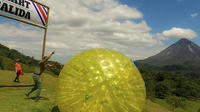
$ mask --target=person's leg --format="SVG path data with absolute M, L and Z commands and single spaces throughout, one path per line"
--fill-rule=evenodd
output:
M 16 71 L 16 76 L 14 80 L 15 83 L 17 80 L 18 74 L 17 76 L 18 73 Z
M 38 101 L 40 99 L 41 87 L 41 81 L 40 76 L 38 76 L 37 81 L 37 86 L 36 99 L 34 100 Z
M 35 84 L 33 88 L 30 89 L 26 94 L 26 96 L 29 96 L 32 92 L 36 90 L 38 86 L 37 85 L 37 78 L 36 74 L 33 74 L 33 79 Z
M 19 78 L 20 74 L 21 71 L 17 71 L 17 74 L 16 81 L 19 82 Z

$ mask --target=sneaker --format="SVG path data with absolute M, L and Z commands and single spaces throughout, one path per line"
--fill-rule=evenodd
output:
M 40 98 L 41 97 L 37 97 L 33 100 L 35 100 L 35 102 L 39 102 Z
M 37 98 L 36 97 L 35 102 L 39 102 L 39 98 Z
M 29 99 L 29 94 L 25 93 L 25 94 Z

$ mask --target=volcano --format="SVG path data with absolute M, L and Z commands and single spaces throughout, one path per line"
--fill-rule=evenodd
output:
M 198 45 L 191 41 L 187 39 L 180 39 L 180 40 L 170 46 L 159 53 L 155 55 L 150 57 L 143 60 L 136 61 L 136 62 L 150 65 L 162 67 L 160 66 L 172 66 L 172 67 L 176 65 L 177 66 L 184 66 L 184 68 L 192 68 L 192 67 L 196 68 L 200 68 L 200 47 Z

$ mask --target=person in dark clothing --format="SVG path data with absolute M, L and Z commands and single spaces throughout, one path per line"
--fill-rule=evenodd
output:
M 50 59 L 53 54 L 55 54 L 55 51 L 54 51 L 48 56 L 43 57 L 43 58 L 36 67 L 35 70 L 35 72 L 33 74 L 33 78 L 35 85 L 33 88 L 28 91 L 25 95 L 28 97 L 29 97 L 29 96 L 32 92 L 36 90 L 37 91 L 35 100 L 36 102 L 39 101 L 40 97 L 41 89 L 41 80 L 42 74 L 45 70 L 46 68 L 54 66 L 56 63 L 55 63 L 51 65 L 47 63 L 49 59 Z
M 19 78 L 21 71 L 22 73 L 22 68 L 20 64 L 19 65 L 20 59 L 17 59 L 16 62 L 15 67 L 16 73 L 16 77 L 14 81 L 15 82 L 19 82 Z

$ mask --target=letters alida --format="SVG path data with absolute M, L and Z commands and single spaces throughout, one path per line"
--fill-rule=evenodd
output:
M 0 0 L 0 10 L 7 13 L 18 16 L 23 18 L 28 19 L 30 20 L 31 18 L 31 13 L 29 11 L 30 6 L 31 2 L 26 0 Z

